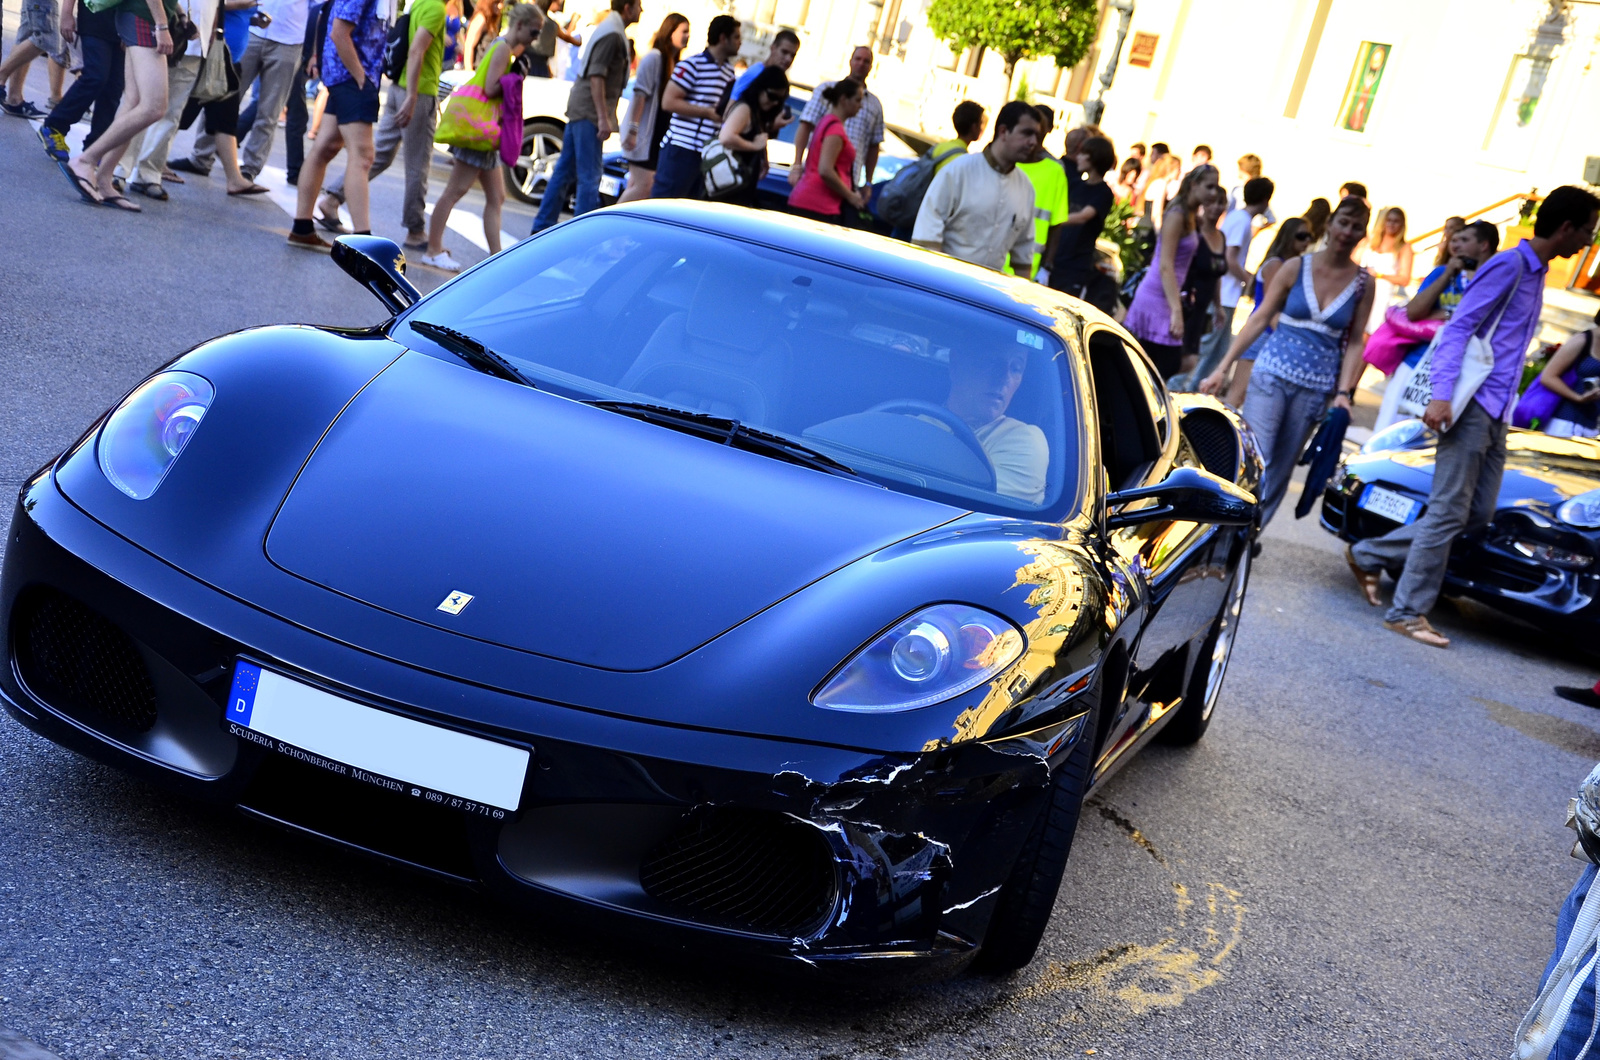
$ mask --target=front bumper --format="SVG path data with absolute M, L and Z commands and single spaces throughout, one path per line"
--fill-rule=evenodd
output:
M 1489 527 L 1460 535 L 1452 548 L 1443 588 L 1447 594 L 1475 598 L 1533 624 L 1570 630 L 1574 622 L 1600 626 L 1600 578 L 1594 567 L 1578 571 L 1520 555 L 1512 546 L 1512 540 L 1536 540 L 1570 547 L 1572 534 L 1541 518 L 1533 518 L 1525 511 L 1509 507 L 1498 512 Z M 1352 475 L 1330 483 L 1324 493 L 1320 519 L 1322 528 L 1349 542 L 1381 536 L 1402 525 L 1357 506 L 1357 499 L 1366 483 Z M 1427 498 L 1385 481 L 1383 487 L 1407 494 L 1426 505 Z
M 14 518 L 0 583 L 0 629 L 9 662 L 0 671 L 0 699 L 24 725 L 55 742 L 206 801 L 236 806 L 251 817 L 494 893 L 522 910 L 582 913 L 597 929 L 626 927 L 630 942 L 646 934 L 672 945 L 712 945 L 752 957 L 796 960 L 817 967 L 920 965 L 930 974 L 948 974 L 976 953 L 1008 871 L 1042 805 L 1054 760 L 972 742 L 920 755 L 895 755 L 650 723 L 517 697 L 412 667 L 330 640 L 199 582 L 117 536 L 70 504 L 44 472 L 26 486 Z M 534 748 L 519 812 L 502 821 L 471 817 L 322 770 L 228 734 L 222 718 L 233 665 L 241 652 L 326 689 L 392 711 Z M 96 636 L 95 674 L 144 669 L 152 719 L 104 703 L 39 662 L 38 631 L 46 607 L 56 608 L 50 644 Z M 530 719 L 523 731 L 495 729 L 471 719 L 520 714 Z M 122 663 L 105 662 L 107 645 L 123 644 Z

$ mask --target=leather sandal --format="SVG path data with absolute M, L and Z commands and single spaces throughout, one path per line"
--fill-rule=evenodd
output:
M 1432 627 L 1423 615 L 1396 621 L 1384 621 L 1385 628 L 1420 643 L 1439 648 L 1449 648 L 1450 639 Z
M 1373 607 L 1380 606 L 1379 587 L 1382 572 L 1370 572 L 1365 570 L 1358 565 L 1353 554 L 1353 548 L 1347 544 L 1345 555 L 1348 564 L 1367 603 Z

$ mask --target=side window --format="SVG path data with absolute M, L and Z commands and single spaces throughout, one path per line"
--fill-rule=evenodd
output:
M 1140 351 L 1125 345 L 1125 353 L 1132 362 L 1145 398 L 1155 420 L 1160 445 L 1164 450 L 1169 438 L 1173 419 L 1166 391 L 1150 362 Z
M 1088 344 L 1092 374 L 1094 378 L 1102 458 L 1111 490 L 1118 490 L 1137 484 L 1164 452 L 1166 430 L 1170 430 L 1170 416 L 1163 398 L 1159 401 L 1160 417 L 1153 404 L 1161 395 L 1140 372 L 1148 371 L 1141 356 L 1127 349 L 1119 336 L 1104 329 L 1090 332 Z

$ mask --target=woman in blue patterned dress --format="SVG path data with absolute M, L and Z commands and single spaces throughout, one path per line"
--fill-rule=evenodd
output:
M 1274 313 L 1279 314 L 1276 328 L 1259 351 L 1241 413 L 1253 430 L 1266 464 L 1261 490 L 1261 525 L 1265 527 L 1283 498 L 1295 463 L 1330 403 L 1348 410 L 1362 367 L 1363 331 L 1374 297 L 1372 280 L 1351 256 L 1363 236 L 1370 212 L 1363 200 L 1352 197 L 1340 202 L 1329 222 L 1327 248 L 1280 268 L 1267 287 L 1264 303 L 1234 339 L 1220 366 L 1200 384 L 1203 393 L 1218 394 L 1229 367 L 1255 342 Z

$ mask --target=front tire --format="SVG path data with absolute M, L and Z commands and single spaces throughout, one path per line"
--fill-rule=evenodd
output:
M 1001 892 L 981 948 L 972 966 L 975 973 L 996 975 L 1017 971 L 1032 961 L 1049 923 L 1081 812 L 1082 804 L 1093 774 L 1099 700 L 1104 690 L 1104 669 L 1093 694 L 1098 702 L 1091 706 L 1069 756 L 1052 783 L 1045 802 Z
M 1235 640 L 1253 554 L 1252 549 L 1246 546 L 1236 567 L 1220 612 L 1202 646 L 1183 700 L 1171 720 L 1158 736 L 1163 742 L 1174 745 L 1191 745 L 1199 741 L 1207 730 L 1217 704 Z

